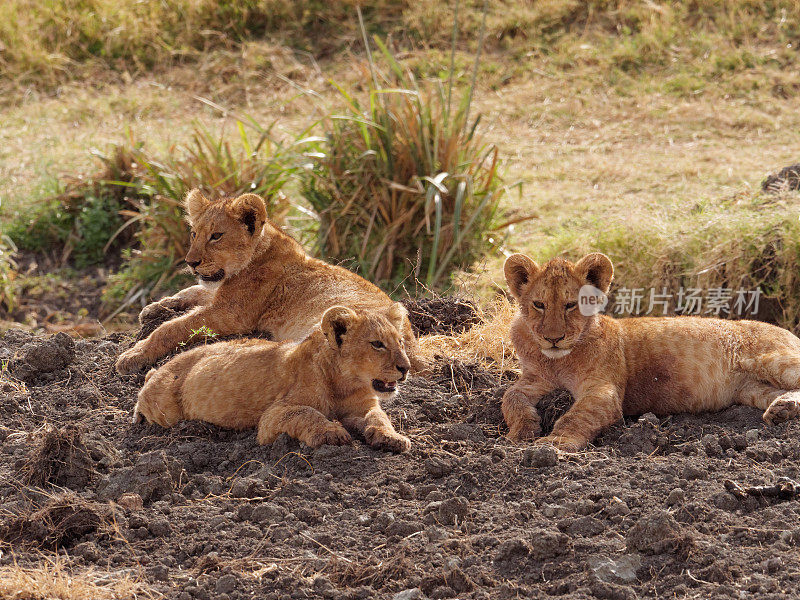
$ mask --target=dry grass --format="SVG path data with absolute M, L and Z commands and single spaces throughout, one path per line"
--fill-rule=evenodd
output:
M 518 368 L 518 363 L 509 339 L 510 326 L 516 311 L 515 307 L 505 296 L 499 295 L 487 306 L 478 308 L 479 322 L 463 332 L 455 335 L 432 335 L 422 336 L 419 341 L 423 354 L 430 356 L 441 355 L 458 359 L 469 364 L 478 363 L 495 372 L 502 372 Z
M 516 225 L 506 244 L 508 251 L 524 251 L 542 260 L 561 253 L 574 257 L 592 248 L 608 252 L 617 263 L 619 283 L 648 286 L 659 269 L 670 262 L 687 277 L 732 258 L 738 277 L 761 249 L 790 240 L 799 207 L 796 193 L 784 196 L 775 209 L 769 202 L 759 204 L 756 191 L 766 173 L 797 162 L 800 152 L 799 71 L 792 37 L 797 30 L 798 5 L 793 2 L 706 1 L 695 3 L 588 2 L 490 2 L 487 48 L 474 110 L 484 114 L 485 142 L 497 144 L 507 161 L 507 179 L 525 181 L 524 199 L 507 198 L 504 209 L 512 215 L 536 214 L 536 220 Z M 327 76 L 356 83 L 369 73 L 365 58 L 337 52 L 316 64 L 305 55 L 286 53 L 266 67 L 254 64 L 274 51 L 250 45 L 249 58 L 238 66 L 257 75 L 246 83 L 228 75 L 236 64 L 217 51 L 201 53 L 198 65 L 214 65 L 207 75 L 188 80 L 189 68 L 157 69 L 130 82 L 109 84 L 101 90 L 69 85 L 58 98 L 43 99 L 37 95 L 0 109 L 0 200 L 5 220 L 11 207 L 23 207 L 48 192 L 58 172 L 86 172 L 92 163 L 86 148 L 119 140 L 122 126 L 133 122 L 138 135 L 158 150 L 188 137 L 192 119 L 199 118 L 213 130 L 232 129 L 233 121 L 195 101 L 197 79 L 215 90 L 225 89 L 224 97 L 260 122 L 278 121 L 285 132 L 298 131 L 336 105 L 337 92 L 324 84 Z M 450 8 L 443 4 L 433 11 L 407 5 L 400 21 L 411 31 L 423 32 L 435 47 L 410 50 L 402 62 L 418 74 L 437 75 L 446 69 Z M 739 235 L 759 211 L 773 214 L 757 220 L 754 250 L 725 242 L 720 235 Z M 502 286 L 501 257 L 489 258 L 474 267 L 470 281 L 494 280 Z M 286 75 L 301 87 L 319 92 L 319 110 L 304 100 L 285 102 L 296 91 L 274 75 Z M 465 40 L 480 27 L 475 6 L 461 13 Z M 475 44 L 461 40 L 456 62 L 468 68 L 467 53 Z M 343 35 L 356 43 L 355 21 L 349 21 Z M 413 48 L 406 36 L 395 37 L 396 48 Z M 379 22 L 366 10 L 368 28 Z M 389 21 L 400 18 L 397 12 L 383 12 Z M 789 250 L 777 253 L 779 260 L 791 259 Z
M 92 569 L 76 571 L 65 564 L 63 558 L 56 556 L 52 558 L 45 558 L 36 567 L 23 567 L 16 564 L 0 567 L 0 599 L 7 600 L 137 600 L 160 597 L 147 588 L 134 577 L 128 574 L 104 572 Z

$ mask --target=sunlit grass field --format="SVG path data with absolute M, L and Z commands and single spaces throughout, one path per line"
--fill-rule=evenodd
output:
M 762 194 L 759 184 L 768 173 L 800 161 L 800 66 L 797 45 L 800 34 L 800 3 L 744 0 L 679 2 L 599 1 L 489 2 L 483 27 L 482 2 L 459 2 L 455 52 L 451 54 L 455 3 L 415 3 L 387 0 L 361 3 L 366 30 L 385 41 L 400 64 L 418 79 L 447 81 L 452 60 L 458 89 L 468 87 L 480 38 L 484 38 L 473 100 L 485 143 L 497 145 L 505 183 L 523 183 L 502 198 L 504 221 L 520 221 L 501 233 L 502 249 L 453 271 L 450 282 L 480 296 L 503 286 L 501 268 L 504 253 L 524 251 L 541 261 L 560 253 L 574 258 L 592 249 L 607 252 L 616 263 L 618 284 L 630 287 L 697 285 L 761 286 L 781 301 L 781 323 L 794 327 L 798 318 L 800 248 L 797 192 Z M 5 225 L 63 189 L 66 178 L 95 173 L 98 165 L 92 151 L 123 141 L 129 130 L 156 154 L 168 154 L 173 145 L 185 143 L 198 122 L 216 135 L 237 137 L 237 118 L 270 127 L 276 139 L 289 140 L 343 107 L 338 85 L 364 97 L 371 72 L 353 2 L 238 1 L 221 11 L 216 2 L 141 2 L 9 0 L 0 7 L 2 103 L 0 107 L 0 218 Z M 284 190 L 291 201 L 304 205 L 299 182 L 290 180 Z

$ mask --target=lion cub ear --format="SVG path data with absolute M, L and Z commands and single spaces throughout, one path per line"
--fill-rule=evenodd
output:
M 608 292 L 613 277 L 614 271 L 613 265 L 610 259 L 604 254 L 599 253 L 591 253 L 582 258 L 575 266 L 575 273 L 581 279 L 599 289 L 604 293 Z
M 322 318 L 321 327 L 323 333 L 331 346 L 337 348 L 341 346 L 343 342 L 342 337 L 352 325 L 357 316 L 355 312 L 347 307 L 339 306 L 335 306 L 328 309 L 324 314 Z
M 247 228 L 250 235 L 256 234 L 260 234 L 267 217 L 266 205 L 263 199 L 259 195 L 247 193 L 240 196 L 233 200 L 230 206 L 229 213 L 236 219 L 242 222 Z
M 188 192 L 184 204 L 190 225 L 206 208 L 211 203 L 202 193 L 199 189 L 195 188 Z
M 403 304 L 399 302 L 395 302 L 386 310 L 385 315 L 388 320 L 401 332 L 403 331 L 404 325 L 408 315 L 408 311 Z
M 523 292 L 524 288 L 528 283 L 540 270 L 540 266 L 527 256 L 523 254 L 513 254 L 505 260 L 504 269 L 505 277 L 512 295 L 519 300 Z

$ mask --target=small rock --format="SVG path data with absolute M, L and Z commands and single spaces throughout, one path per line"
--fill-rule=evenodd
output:
M 424 465 L 427 472 L 434 478 L 440 478 L 452 473 L 454 466 L 453 461 L 439 456 L 434 456 L 425 460 Z
M 170 535 L 171 529 L 169 522 L 164 518 L 156 518 L 151 521 L 147 526 L 148 529 L 153 536 L 160 537 L 164 537 Z
M 468 514 L 469 510 L 469 503 L 464 497 L 455 497 L 442 501 L 439 507 L 439 518 L 442 523 L 450 525 L 462 523 Z
M 748 444 L 754 443 L 758 440 L 760 435 L 758 429 L 749 429 L 745 434 L 745 439 Z
M 605 514 L 612 517 L 615 516 L 623 516 L 628 515 L 631 511 L 629 507 L 626 502 L 615 496 L 609 502 L 608 506 L 604 510 Z
M 707 456 L 712 457 L 716 457 L 721 455 L 723 451 L 716 435 L 708 434 L 703 436 L 700 440 L 705 452 Z
M 133 511 L 141 510 L 143 507 L 143 498 L 137 493 L 128 492 L 121 495 L 117 500 L 118 505 L 126 510 Z
M 685 495 L 684 491 L 680 488 L 674 488 L 668 495 L 666 501 L 667 506 L 673 506 L 678 505 L 683 503 L 685 499 Z
M 535 529 L 531 531 L 528 547 L 532 557 L 537 560 L 544 560 L 565 554 L 572 550 L 572 542 L 568 535 L 552 529 Z
M 423 592 L 418 588 L 412 588 L 396 593 L 392 598 L 392 600 L 418 600 L 423 598 Z
M 282 521 L 288 512 L 282 507 L 273 503 L 267 502 L 254 507 L 250 516 L 250 520 L 255 523 L 266 524 L 274 524 Z
M 605 583 L 628 584 L 635 582 L 637 579 L 636 572 L 641 566 L 641 559 L 638 555 L 632 554 L 627 554 L 615 559 L 603 556 L 590 557 L 588 562 L 592 571 L 597 578 Z
M 706 475 L 706 471 L 702 469 L 696 465 L 692 464 L 687 464 L 684 468 L 681 474 L 682 478 L 687 480 L 704 479 Z
M 661 423 L 659 419 L 654 413 L 646 413 L 639 418 L 639 422 L 646 422 L 652 425 L 657 426 Z
M 231 496 L 235 498 L 251 498 L 260 496 L 260 489 L 261 483 L 258 479 L 254 478 L 243 477 L 236 480 L 231 487 Z
M 692 539 L 670 513 L 660 510 L 640 518 L 629 531 L 626 537 L 627 547 L 631 550 L 636 550 L 648 554 L 661 554 L 667 552 L 678 552 L 688 549 L 692 544 Z
M 555 466 L 558 462 L 558 452 L 554 447 L 547 445 L 530 447 L 524 451 L 522 461 L 523 466 L 541 468 Z
M 236 589 L 238 581 L 237 577 L 231 574 L 227 574 L 222 576 L 218 579 L 215 587 L 215 591 L 219 594 L 223 593 L 228 594 L 232 592 Z
M 733 511 L 739 508 L 740 504 L 738 498 L 727 492 L 722 492 L 714 496 L 713 502 L 716 507 L 724 510 Z

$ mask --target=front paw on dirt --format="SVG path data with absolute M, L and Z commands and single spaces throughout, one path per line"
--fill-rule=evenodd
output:
M 136 372 L 146 365 L 146 362 L 139 351 L 134 348 L 132 348 L 123 353 L 118 359 L 115 366 L 118 373 L 122 375 L 127 375 Z
M 529 440 L 534 440 L 541 434 L 541 428 L 538 421 L 532 421 L 521 424 L 518 424 L 511 428 L 507 436 L 510 441 L 517 443 Z
M 767 424 L 772 425 L 779 424 L 794 418 L 800 414 L 800 403 L 796 397 L 792 398 L 779 397 L 773 401 L 763 414 L 762 418 Z
M 584 439 L 570 436 L 558 435 L 552 434 L 545 437 L 539 438 L 535 440 L 534 445 L 551 445 L 561 452 L 572 453 L 578 452 L 586 448 L 587 443 Z
M 339 426 L 338 427 L 327 429 L 312 436 L 312 437 L 308 444 L 313 448 L 317 448 L 322 445 L 348 445 L 352 443 L 352 437 L 343 427 Z
M 410 449 L 411 443 L 410 439 L 397 433 L 384 431 L 376 427 L 367 427 L 364 432 L 365 439 L 372 448 L 400 453 L 406 452 Z

